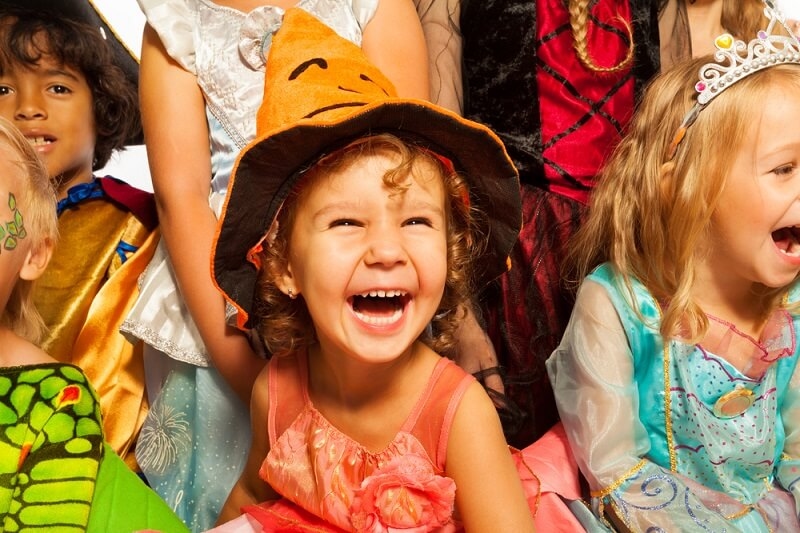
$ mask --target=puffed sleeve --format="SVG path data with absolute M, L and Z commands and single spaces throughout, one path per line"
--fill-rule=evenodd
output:
M 585 281 L 580 289 L 570 321 L 562 341 L 547 363 L 548 371 L 554 390 L 559 411 L 578 465 L 590 485 L 593 511 L 601 520 L 610 514 L 631 531 L 661 530 L 666 531 L 692 531 L 701 526 L 713 530 L 737 531 L 720 514 L 706 507 L 696 495 L 709 490 L 646 459 L 650 446 L 649 438 L 639 414 L 639 391 L 634 378 L 634 359 L 619 316 L 605 288 L 596 282 Z
M 168 53 L 178 64 L 191 73 L 196 74 L 196 67 L 195 20 L 197 16 L 196 0 L 137 0 L 141 9 L 145 15 L 148 24 L 155 30 Z
M 777 479 L 781 486 L 792 493 L 795 503 L 796 512 L 800 517 L 800 365 L 796 365 L 795 369 L 786 392 L 781 410 L 781 415 L 784 425 L 785 434 L 784 451 L 777 466 Z
M 357 22 L 362 31 L 364 30 L 366 26 L 373 17 L 378 7 L 379 0 L 351 0 L 352 2 L 351 6 Z

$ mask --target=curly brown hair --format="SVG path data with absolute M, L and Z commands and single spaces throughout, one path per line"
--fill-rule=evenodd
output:
M 141 126 L 136 88 L 116 62 L 111 48 L 97 29 L 82 23 L 62 18 L 45 11 L 34 11 L 2 6 L 0 10 L 0 74 L 13 67 L 36 68 L 44 56 L 60 64 L 75 69 L 84 76 L 92 92 L 96 140 L 94 153 L 93 170 L 98 170 L 107 164 L 114 150 L 123 149 L 127 141 L 139 137 Z
M 431 324 L 432 335 L 422 335 L 422 340 L 441 355 L 450 355 L 455 345 L 455 333 L 471 298 L 473 286 L 472 272 L 474 259 L 481 255 L 486 239 L 477 228 L 485 226 L 478 222 L 485 216 L 470 198 L 466 180 L 443 163 L 436 154 L 424 147 L 388 134 L 381 134 L 360 139 L 344 148 L 323 157 L 304 173 L 285 201 L 277 217 L 277 231 L 272 242 L 260 253 L 261 267 L 259 272 L 254 316 L 262 338 L 271 352 L 279 355 L 302 349 L 316 342 L 314 326 L 303 298 L 291 299 L 280 291 L 274 281 L 285 271 L 290 245 L 290 237 L 298 207 L 305 193 L 318 177 L 345 171 L 363 156 L 391 155 L 399 163 L 383 175 L 383 182 L 388 190 L 401 192 L 408 188 L 408 178 L 431 169 L 441 177 L 444 186 L 447 227 L 447 274 L 443 296 Z

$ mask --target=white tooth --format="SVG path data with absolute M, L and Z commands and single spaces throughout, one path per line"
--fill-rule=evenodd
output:
M 407 292 L 399 290 L 372 290 L 359 294 L 360 297 L 369 297 L 388 298 L 405 296 Z
M 41 136 L 36 136 L 38 137 L 32 137 L 28 139 L 31 145 L 36 146 L 44 145 L 48 144 L 48 142 L 45 138 Z
M 379 326 L 388 325 L 392 324 L 396 322 L 401 318 L 402 314 L 402 309 L 397 309 L 391 316 L 381 317 L 375 317 L 366 315 L 357 311 L 355 313 L 358 318 L 362 321 L 368 324 L 373 325 Z
M 779 251 L 785 255 L 792 257 L 796 257 L 800 256 L 800 249 L 795 249 L 799 247 L 794 246 L 792 247 L 792 251 L 784 250 L 780 249 L 782 250 Z

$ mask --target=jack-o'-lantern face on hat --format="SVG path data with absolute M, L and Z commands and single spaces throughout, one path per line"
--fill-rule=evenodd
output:
M 329 61 L 321 57 L 317 57 L 303 62 L 291 73 L 288 79 L 290 87 L 293 81 L 302 86 L 301 90 L 315 87 L 327 92 L 332 100 L 324 102 L 324 106 L 313 110 L 302 118 L 310 119 L 331 112 L 364 106 L 374 97 L 382 98 L 390 95 L 394 90 L 390 82 L 382 76 L 374 81 L 367 73 L 356 73 L 345 59 L 335 58 Z M 342 73 L 349 74 L 346 78 L 342 77 Z M 337 68 L 339 63 L 342 63 L 341 68 Z

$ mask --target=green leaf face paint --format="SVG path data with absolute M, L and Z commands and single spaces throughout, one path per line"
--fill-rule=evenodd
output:
M 12 213 L 12 220 L 7 222 L 2 226 L 0 226 L 0 242 L 2 242 L 2 248 L 9 251 L 15 249 L 19 240 L 24 239 L 27 235 L 24 225 L 23 216 L 18 208 L 16 199 L 13 193 L 9 193 L 8 206 Z

